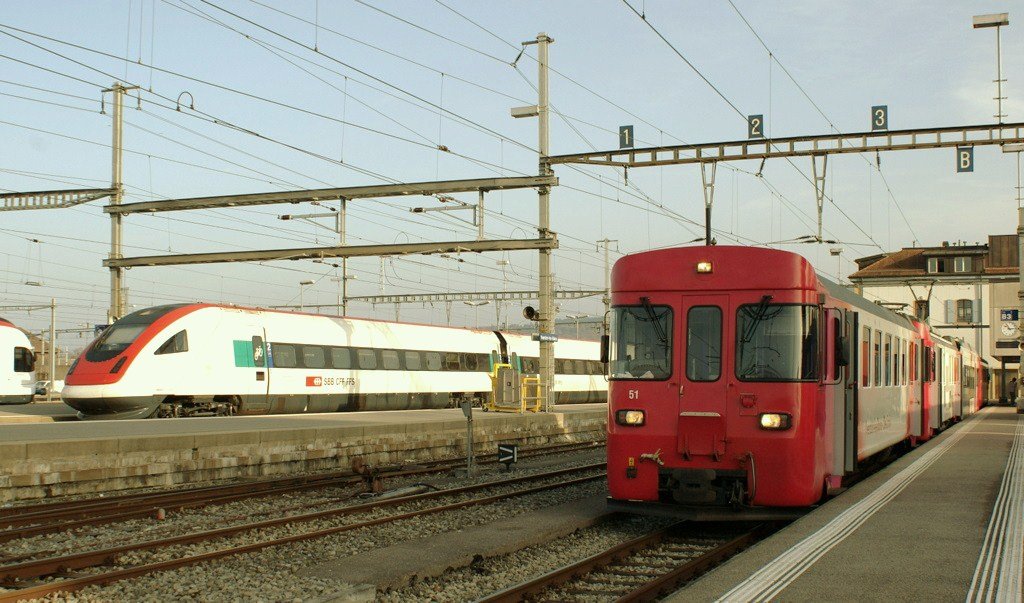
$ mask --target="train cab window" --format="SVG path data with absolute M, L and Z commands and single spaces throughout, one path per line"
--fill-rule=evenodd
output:
M 691 381 L 717 381 L 721 374 L 722 313 L 720 308 L 716 306 L 695 306 L 690 308 L 687 314 L 686 348 L 686 376 Z
M 381 353 L 382 368 L 386 370 L 400 370 L 400 361 L 398 352 L 394 350 L 382 350 Z
M 404 355 L 406 370 L 413 371 L 417 371 L 422 370 L 422 359 L 419 351 L 405 351 Z
M 818 376 L 818 307 L 809 305 L 769 304 L 767 295 L 761 303 L 740 306 L 737 311 L 736 332 L 736 377 L 745 381 L 797 381 L 816 380 Z
M 881 332 L 877 330 L 874 331 L 873 346 L 873 358 L 874 380 L 873 382 L 875 386 L 880 386 L 882 382 L 881 338 Z
M 298 358 L 295 346 L 290 344 L 272 343 L 273 362 L 275 367 L 288 368 L 294 368 L 298 366 Z
M 26 373 L 34 371 L 35 356 L 30 349 L 23 347 L 14 347 L 13 364 L 13 371 L 16 372 Z
M 438 352 L 425 352 L 424 356 L 425 362 L 426 370 L 435 371 L 441 370 L 442 365 L 441 354 Z
M 323 348 L 319 346 L 302 346 L 303 366 L 307 368 L 321 368 L 325 367 L 325 356 Z
M 866 326 L 863 330 L 863 339 L 861 343 L 861 363 L 862 376 L 861 385 L 864 387 L 870 387 L 870 361 L 869 361 L 871 345 L 871 329 Z
M 352 362 L 351 351 L 349 348 L 337 347 L 330 348 L 331 364 L 332 368 L 337 369 L 348 369 L 352 368 Z
M 377 357 L 374 349 L 360 348 L 356 350 L 357 362 L 358 368 L 364 370 L 373 370 L 377 368 Z
M 105 330 L 101 336 L 90 346 L 86 353 L 86 360 L 93 362 L 102 362 L 118 356 L 130 346 L 146 328 L 168 313 L 182 307 L 187 304 L 157 306 L 137 311 L 119 320 Z
M 610 349 L 610 360 L 611 378 L 616 379 L 667 380 L 672 375 L 672 350 L 673 316 L 672 309 L 666 306 L 652 306 L 647 298 L 642 299 L 647 303 L 637 306 L 622 306 L 613 308 L 611 319 Z
M 156 355 L 179 353 L 188 351 L 187 335 L 185 330 L 181 330 L 163 343 L 155 352 Z

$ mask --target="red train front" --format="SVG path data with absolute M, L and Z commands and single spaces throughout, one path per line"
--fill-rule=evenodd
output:
M 844 352 L 834 342 L 842 340 L 842 321 L 831 322 L 823 306 L 824 294 L 810 264 L 797 254 L 767 249 L 722 246 L 658 250 L 625 257 L 615 264 L 613 276 L 608 453 L 610 505 L 619 508 L 644 507 L 648 512 L 660 503 L 673 512 L 688 507 L 729 511 L 729 507 L 805 507 L 821 500 L 833 466 L 843 467 L 830 437 L 836 427 L 832 409 L 842 408 Z

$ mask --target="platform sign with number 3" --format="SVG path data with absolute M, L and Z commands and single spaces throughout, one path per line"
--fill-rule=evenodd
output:
M 760 138 L 764 138 L 764 117 L 762 113 L 757 115 L 749 115 L 747 119 L 748 121 L 748 139 Z
M 884 130 L 888 130 L 888 112 L 887 105 L 880 105 L 871 107 L 871 131 Z

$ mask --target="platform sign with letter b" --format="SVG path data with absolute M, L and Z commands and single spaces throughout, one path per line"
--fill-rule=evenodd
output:
M 973 147 L 957 147 L 957 167 L 956 171 L 959 173 L 964 172 L 973 172 Z

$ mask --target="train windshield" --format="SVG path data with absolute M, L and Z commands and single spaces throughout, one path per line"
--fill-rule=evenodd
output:
M 92 362 L 101 362 L 116 357 L 129 347 L 145 329 L 167 313 L 187 304 L 174 304 L 149 308 L 135 312 L 119 320 L 105 330 L 98 340 L 89 348 L 86 354 L 86 359 Z
M 761 304 L 741 305 L 737 312 L 737 330 L 736 377 L 745 381 L 801 381 L 817 379 L 818 367 L 818 310 L 816 306 L 768 304 L 766 299 Z
M 648 302 L 640 306 L 625 306 L 613 308 L 611 326 L 610 349 L 610 370 L 612 379 L 664 380 L 670 377 L 672 372 L 672 309 L 666 306 L 653 306 Z

